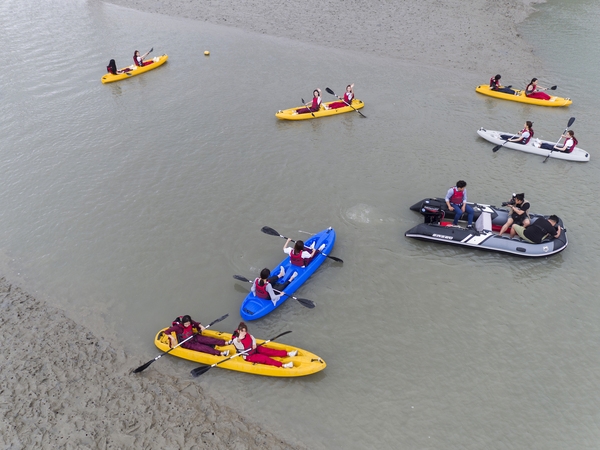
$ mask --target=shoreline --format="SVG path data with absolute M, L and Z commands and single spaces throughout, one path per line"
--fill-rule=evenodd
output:
M 146 362 L 126 355 L 123 349 L 117 348 L 67 317 L 63 311 L 33 297 L 0 277 L 1 314 L 0 319 L 5 330 L 4 362 L 0 367 L 0 402 L 3 418 L 0 422 L 0 448 L 57 448 L 100 449 L 142 448 L 187 449 L 213 448 L 218 449 L 304 449 L 287 442 L 246 419 L 227 406 L 220 405 L 203 392 L 198 383 L 164 374 L 152 367 L 135 376 L 130 370 Z

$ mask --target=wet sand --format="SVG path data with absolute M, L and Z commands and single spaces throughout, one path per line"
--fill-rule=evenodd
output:
M 0 367 L 0 444 L 2 448 L 150 448 L 173 449 L 215 448 L 220 449 L 281 449 L 296 448 L 205 395 L 199 385 L 192 380 L 174 378 L 153 367 L 138 376 L 129 371 L 146 362 L 151 355 L 126 355 L 123 350 L 70 319 L 61 311 L 0 279 L 0 319 L 5 331 L 3 363 Z M 289 2 L 278 0 L 270 2 L 252 0 L 230 4 L 214 1 L 195 2 L 180 0 L 112 0 L 111 3 L 144 11 L 184 17 L 317 44 L 413 61 L 420 65 L 437 65 L 481 73 L 483 83 L 499 70 L 507 79 L 528 77 L 541 64 L 532 55 L 530 46 L 518 36 L 516 25 L 526 17 L 535 2 L 524 0 L 435 0 L 391 2 L 372 2 L 368 6 L 355 0 Z

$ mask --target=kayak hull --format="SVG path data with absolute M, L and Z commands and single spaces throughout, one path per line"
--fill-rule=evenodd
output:
M 566 153 L 558 151 L 553 151 L 540 148 L 537 147 L 538 144 L 543 143 L 550 144 L 553 146 L 557 143 L 555 142 L 546 141 L 535 138 L 531 139 L 527 144 L 520 144 L 513 142 L 507 142 L 500 137 L 503 135 L 512 135 L 512 133 L 486 129 L 482 127 L 477 132 L 479 136 L 488 141 L 495 144 L 500 145 L 504 144 L 502 148 L 508 148 L 534 154 L 545 157 L 549 155 L 550 158 L 572 161 L 579 162 L 588 162 L 590 159 L 590 154 L 578 146 L 570 153 Z
M 314 241 L 317 249 L 324 243 L 325 247 L 322 252 L 316 252 L 315 256 L 311 262 L 303 268 L 301 267 L 292 265 L 288 256 L 272 270 L 270 276 L 274 276 L 280 273 L 280 266 L 284 267 L 286 274 L 280 281 L 282 283 L 288 280 L 294 272 L 298 272 L 297 276 L 284 290 L 287 294 L 282 296 L 275 304 L 270 300 L 263 299 L 255 296 L 251 291 L 243 301 L 240 308 L 240 315 L 246 321 L 256 320 L 268 314 L 285 302 L 320 266 L 326 259 L 333 248 L 335 242 L 336 236 L 335 230 L 330 227 L 310 237 L 305 243 L 305 247 L 309 247 Z
M 327 363 L 318 356 L 303 349 L 272 341 L 268 343 L 267 347 L 289 351 L 298 350 L 296 357 L 273 358 L 284 363 L 293 362 L 295 366 L 289 369 L 279 367 L 252 363 L 245 360 L 240 355 L 228 360 L 214 367 L 265 376 L 280 377 L 297 377 L 310 375 L 325 369 Z M 212 365 L 227 358 L 187 349 L 180 346 L 171 351 L 170 355 L 196 362 L 201 364 Z M 208 329 L 201 333 L 206 336 L 228 341 L 232 339 L 232 334 Z M 155 344 L 161 351 L 165 352 L 169 350 L 168 338 L 164 335 L 159 338 L 160 331 L 155 337 Z M 216 350 L 230 350 L 230 356 L 236 352 L 234 345 L 220 347 Z M 256 339 L 257 345 L 265 341 Z
M 438 222 L 430 223 L 422 223 L 405 232 L 406 237 L 491 251 L 532 258 L 549 256 L 563 251 L 568 245 L 567 231 L 563 229 L 559 237 L 547 239 L 539 244 L 529 243 L 517 237 L 511 239 L 507 234 L 501 237 L 496 234 L 509 217 L 508 209 L 500 208 L 490 205 L 466 202 L 474 208 L 476 224 L 472 230 L 459 226 L 453 226 L 450 220 L 454 218 L 454 212 L 448 210 L 444 198 L 427 198 L 411 206 L 410 209 L 427 216 L 426 207 L 439 208 L 444 214 L 444 219 Z M 540 217 L 547 217 L 537 214 L 530 214 L 532 223 Z M 485 217 L 481 218 L 482 215 L 488 216 L 490 220 L 486 222 Z M 563 222 L 559 219 L 559 225 L 563 228 Z
M 569 98 L 564 98 L 555 96 L 551 96 L 550 100 L 545 100 L 527 97 L 523 90 L 514 89 L 517 95 L 492 90 L 489 85 L 480 85 L 476 87 L 475 91 L 481 94 L 496 98 L 508 100 L 523 103 L 542 106 L 557 107 L 568 106 L 572 104 L 572 100 Z
M 133 65 L 120 69 L 121 70 L 130 69 L 130 71 L 128 72 L 115 75 L 110 73 L 105 74 L 101 79 L 101 82 L 104 84 L 118 81 L 136 76 L 154 69 L 164 64 L 168 59 L 168 55 L 165 54 L 160 56 L 152 58 L 152 63 L 142 67 L 140 67 Z
M 294 114 L 295 111 L 306 106 L 300 106 L 293 108 L 278 111 L 275 115 L 278 119 L 285 120 L 305 120 L 318 118 L 342 114 L 363 108 L 365 104 L 360 100 L 354 98 L 350 106 L 346 106 L 334 109 L 326 109 L 322 107 L 320 110 L 312 113 Z M 325 103 L 323 104 L 328 106 L 339 101 L 338 99 L 336 101 Z

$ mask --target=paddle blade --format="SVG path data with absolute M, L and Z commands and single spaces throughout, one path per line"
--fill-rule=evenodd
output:
M 574 122 L 575 121 L 575 117 L 571 117 L 569 120 L 567 127 L 568 128 L 570 128 Z
M 197 377 L 205 373 L 212 368 L 210 367 L 212 366 L 203 366 L 192 370 L 191 373 L 191 374 L 193 377 Z
M 252 281 L 242 276 L 238 275 L 233 275 L 233 279 L 234 278 L 241 281 L 246 282 L 252 282 Z
M 302 97 L 301 99 L 303 106 L 305 103 L 304 99 Z
M 229 314 L 226 314 L 221 317 L 215 320 L 208 325 L 208 328 L 216 323 L 220 322 L 229 316 Z
M 134 373 L 139 373 L 143 371 L 149 367 L 155 360 L 154 359 L 137 368 L 132 372 Z
M 497 152 L 502 146 L 503 145 L 496 145 L 493 149 L 492 148 L 493 152 Z
M 341 263 L 345 262 L 340 258 L 328 255 L 324 255 L 331 259 L 337 262 Z
M 314 308 L 317 305 L 312 301 L 307 299 L 301 298 L 295 298 L 299 303 L 306 307 L 310 309 Z
M 148 53 L 151 53 L 153 50 L 153 46 L 149 51 Z
M 550 86 L 549 90 L 556 90 L 557 89 L 557 85 L 555 85 L 551 87 Z
M 326 87 L 326 91 L 330 94 L 335 96 L 335 93 L 328 87 Z
M 274 236 L 281 236 L 277 231 L 272 228 L 265 226 L 261 228 L 261 231 L 266 234 L 268 234 Z

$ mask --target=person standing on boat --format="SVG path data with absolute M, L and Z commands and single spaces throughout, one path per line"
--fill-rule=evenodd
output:
M 514 95 L 516 92 L 508 87 L 503 87 L 500 83 L 501 76 L 502 75 L 498 74 L 496 76 L 491 78 L 490 81 L 490 86 L 491 90 L 499 92 L 501 92 Z
M 561 136 L 561 140 L 565 139 L 561 146 L 559 142 L 555 145 L 548 143 L 542 143 L 538 145 L 539 148 L 558 151 L 568 153 L 572 153 L 578 143 L 578 141 L 575 137 L 573 130 L 569 130 Z
M 279 274 L 272 277 L 270 277 L 270 271 L 267 267 L 261 270 L 260 277 L 255 279 L 250 290 L 256 296 L 260 298 L 272 301 L 274 305 L 285 293 L 283 290 L 293 281 L 298 274 L 297 271 L 293 273 L 289 280 L 282 284 L 278 283 L 279 279 L 285 277 L 285 268 L 281 265 Z M 280 293 L 276 294 L 273 289 L 277 289 Z
M 530 207 L 530 203 L 526 200 L 525 201 L 524 193 L 520 193 L 513 196 L 513 197 L 509 202 L 503 203 L 503 206 L 507 206 L 510 210 L 509 216 L 506 222 L 501 229 L 498 236 L 501 237 L 506 231 L 510 227 L 514 224 L 526 227 L 530 224 L 530 220 L 528 211 Z M 510 237 L 514 237 L 515 233 L 513 228 L 511 228 Z
M 534 131 L 532 127 L 533 123 L 530 121 L 526 121 L 522 130 L 515 136 L 502 135 L 501 137 L 509 142 L 513 142 L 524 145 L 527 144 L 534 135 Z
M 232 342 L 239 354 L 246 351 L 248 352 L 241 356 L 247 361 L 254 363 L 269 365 L 286 368 L 293 368 L 293 362 L 283 363 L 270 357 L 293 357 L 297 355 L 297 350 L 289 352 L 283 350 L 273 349 L 262 345 L 258 347 L 254 337 L 248 333 L 246 324 L 241 321 L 233 335 Z
M 301 240 L 296 241 L 294 247 L 286 247 L 292 240 L 288 238 L 283 247 L 283 251 L 290 256 L 290 260 L 291 264 L 295 266 L 304 267 L 311 261 L 317 250 L 314 247 L 315 243 L 313 242 L 310 247 L 307 248 L 312 251 L 310 252 L 304 250 L 305 246 L 303 241 Z M 325 244 L 318 250 L 320 251 L 324 248 Z
M 525 94 L 528 98 L 532 98 L 544 100 L 550 100 L 552 96 L 550 96 L 544 92 L 540 92 L 547 89 L 537 85 L 538 79 L 534 77 L 527 86 L 525 90 Z
M 307 113 L 316 112 L 320 110 L 322 101 L 321 96 L 321 89 L 318 88 L 313 91 L 313 97 L 312 101 L 305 104 L 306 108 L 302 108 L 295 111 L 294 114 L 303 114 Z
M 469 205 L 467 205 L 467 193 L 466 189 L 467 183 L 463 180 L 459 180 L 456 184 L 456 186 L 449 189 L 446 195 L 445 199 L 447 206 L 450 211 L 454 211 L 455 215 L 454 218 L 453 225 L 458 225 L 458 221 L 466 211 L 468 222 L 467 228 L 472 228 L 472 224 L 474 216 L 474 209 Z
M 547 237 L 550 236 L 557 239 L 560 236 L 562 228 L 558 224 L 559 220 L 556 215 L 551 215 L 547 219 L 540 217 L 528 226 L 526 227 L 519 225 L 514 225 L 512 229 L 516 232 L 516 234 L 524 240 L 530 243 L 539 244 Z
M 144 58 L 151 52 L 149 51 L 144 54 L 145 55 L 140 56 L 140 53 L 137 49 L 134 53 L 133 59 L 136 66 L 141 67 L 152 63 L 152 61 L 144 61 Z
M 351 105 L 354 98 L 354 94 L 353 89 L 354 84 L 351 84 L 346 87 L 346 91 L 344 94 L 343 100 L 338 102 L 333 102 L 328 105 L 329 110 L 330 109 L 336 109 Z
M 189 315 L 184 315 L 174 321 L 171 327 L 162 332 L 169 338 L 171 348 L 179 342 L 179 343 L 193 335 L 193 338 L 181 345 L 184 348 L 196 351 L 210 354 L 218 356 L 228 356 L 230 350 L 220 351 L 216 350 L 213 346 L 227 346 L 226 340 L 213 338 L 206 336 L 202 336 L 202 332 L 206 329 L 200 323 L 192 320 Z M 171 335 L 172 331 L 176 333 L 177 339 Z

